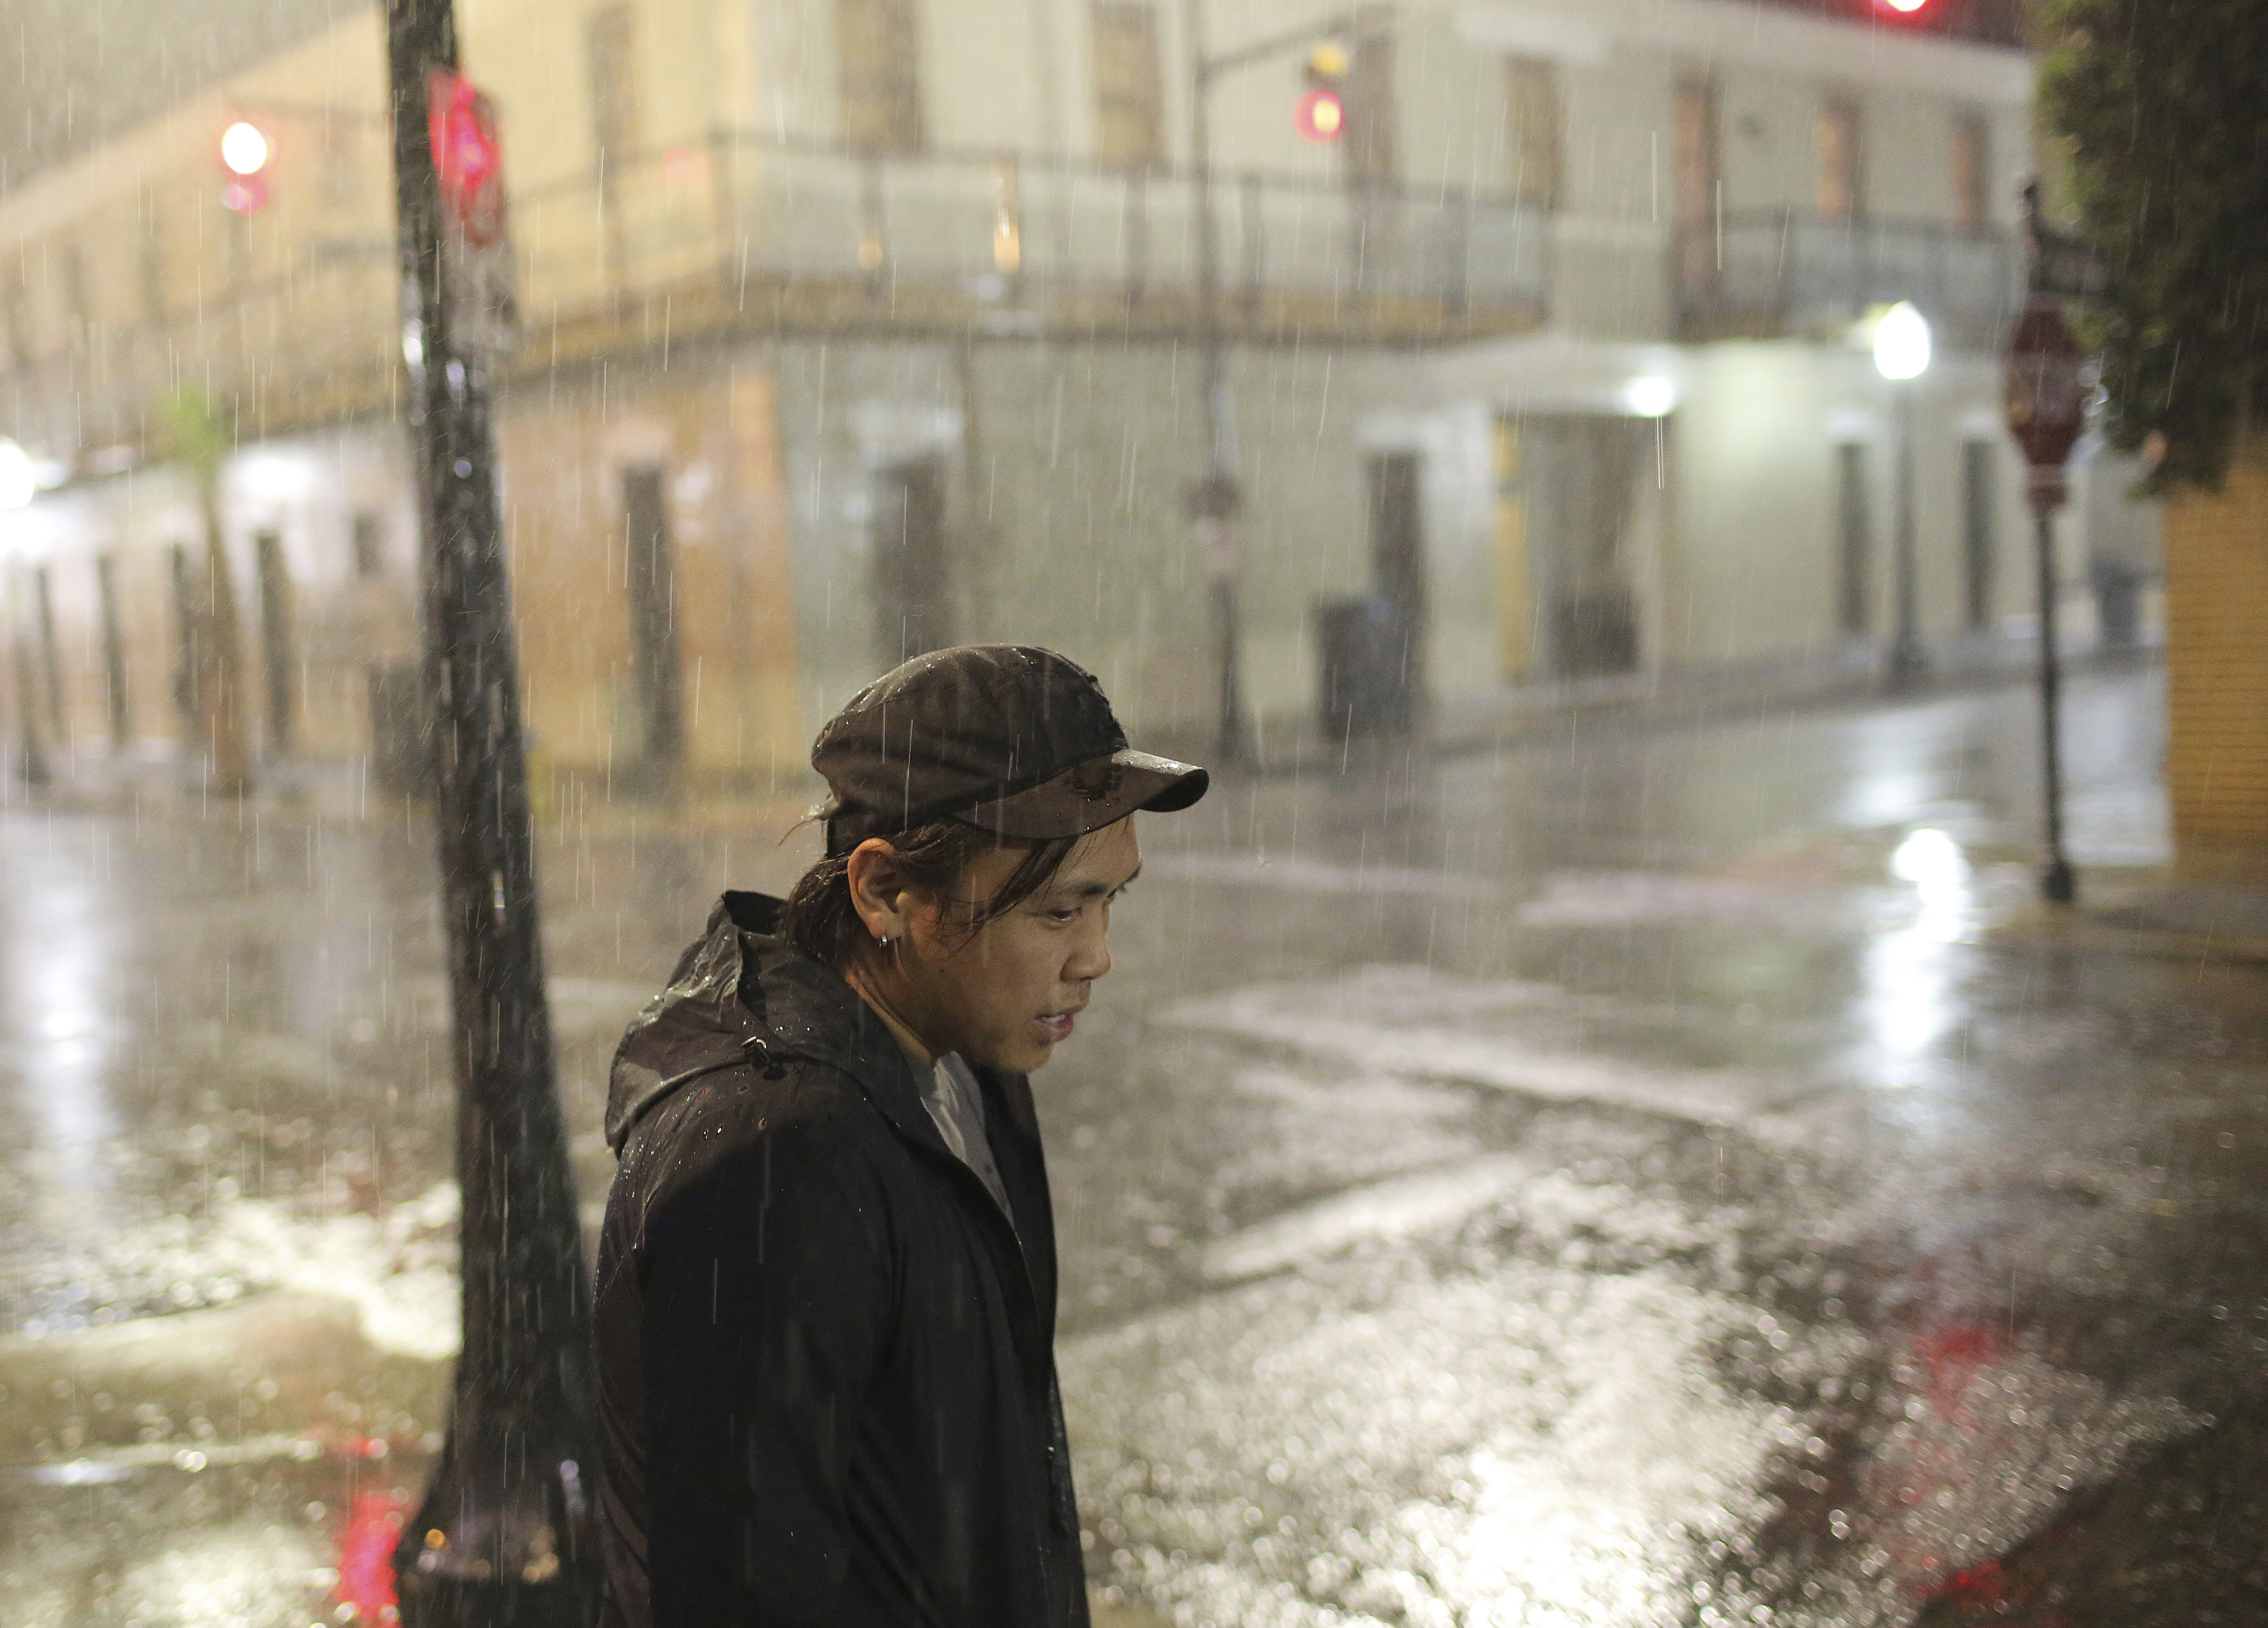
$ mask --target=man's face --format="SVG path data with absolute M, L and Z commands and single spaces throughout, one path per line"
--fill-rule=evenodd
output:
M 935 1051 L 956 1051 L 972 1064 L 1023 1074 L 1037 1070 L 1071 1031 L 1073 1015 L 1088 1003 L 1093 983 L 1110 969 L 1106 942 L 1111 904 L 1141 866 L 1131 815 L 1079 840 L 1048 886 L 969 935 L 965 924 L 982 902 L 992 898 L 1028 852 L 1018 846 L 986 850 L 966 870 L 953 898 L 921 908 L 906 952 L 900 956 L 899 1013 Z

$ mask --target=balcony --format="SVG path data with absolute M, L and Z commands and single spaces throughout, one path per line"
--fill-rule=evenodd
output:
M 605 320 L 629 301 L 683 300 L 691 320 L 792 332 L 858 330 L 993 335 L 1172 335 L 1190 332 L 1202 317 L 1198 202 L 1187 173 L 1104 170 L 1056 158 L 980 154 L 868 155 L 748 138 L 725 137 L 640 159 L 600 188 L 584 179 L 514 198 L 524 307 Z M 1359 191 L 1297 177 L 1219 174 L 1211 191 L 1219 321 L 1229 337 L 1266 343 L 1297 338 L 1410 344 L 1523 330 L 1542 321 L 1548 291 L 1548 232 L 1538 211 L 1506 201 L 1454 192 Z
M 1949 346 L 1992 350 L 2021 298 L 2021 258 L 2014 237 L 1995 232 L 1968 232 L 1943 225 L 1868 219 L 1836 220 L 1787 209 L 1726 214 L 1720 231 L 1713 221 L 1681 229 L 1675 239 L 1674 273 L 1681 338 L 1697 341 L 1738 337 L 1825 337 L 1842 332 L 1869 307 L 1909 299 L 1925 313 Z
M 513 194 L 512 219 L 522 344 L 506 372 L 732 335 L 1165 338 L 1195 334 L 1204 320 L 1196 193 L 1187 173 L 1108 171 L 1060 159 L 987 154 L 868 155 L 732 135 Z M 0 388 L 92 439 L 124 435 L 157 392 L 187 372 L 249 395 L 254 422 L 269 431 L 392 407 L 399 341 L 391 227 L 373 188 L 350 217 L 296 203 L 286 175 L 274 208 L 237 235 L 233 258 L 166 266 L 167 303 L 120 297 L 109 310 L 101 282 L 38 290 Z M 1237 343 L 1419 345 L 1526 331 L 1547 309 L 1550 235 L 1541 212 L 1506 200 L 1445 190 L 1356 190 L 1301 177 L 1219 174 L 1211 192 L 1220 331 Z M 101 263 L 132 263 L 129 228 L 90 218 L 47 236 Z M 180 178 L 182 203 L 210 210 L 201 174 Z

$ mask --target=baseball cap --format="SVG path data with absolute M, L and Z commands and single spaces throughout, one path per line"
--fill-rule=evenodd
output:
M 1187 808 L 1204 794 L 1210 777 L 1204 768 L 1131 749 L 1095 678 L 1057 652 L 1030 645 L 983 645 L 954 647 L 917 656 L 863 689 L 819 733 L 810 759 L 834 794 L 824 809 L 829 853 L 844 853 L 869 836 L 887 836 L 949 816 L 1009 838 L 1042 839 L 1085 835 L 1139 810 L 1167 812 Z

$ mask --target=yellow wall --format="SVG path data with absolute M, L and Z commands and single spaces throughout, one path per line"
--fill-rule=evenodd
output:
M 2268 870 L 2268 438 L 2256 437 L 2232 467 L 2225 490 L 2218 494 L 2183 494 L 2165 508 L 2166 603 L 2170 724 L 2167 763 L 2179 864 L 2188 871 Z

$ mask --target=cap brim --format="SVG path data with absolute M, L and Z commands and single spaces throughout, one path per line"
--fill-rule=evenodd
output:
M 960 812 L 955 817 L 1000 836 L 1027 839 L 1048 839 L 1079 836 L 1105 828 L 1137 811 L 1171 812 L 1187 808 L 1204 796 L 1210 784 L 1206 769 L 1129 748 L 1079 765 L 1041 785 Z

